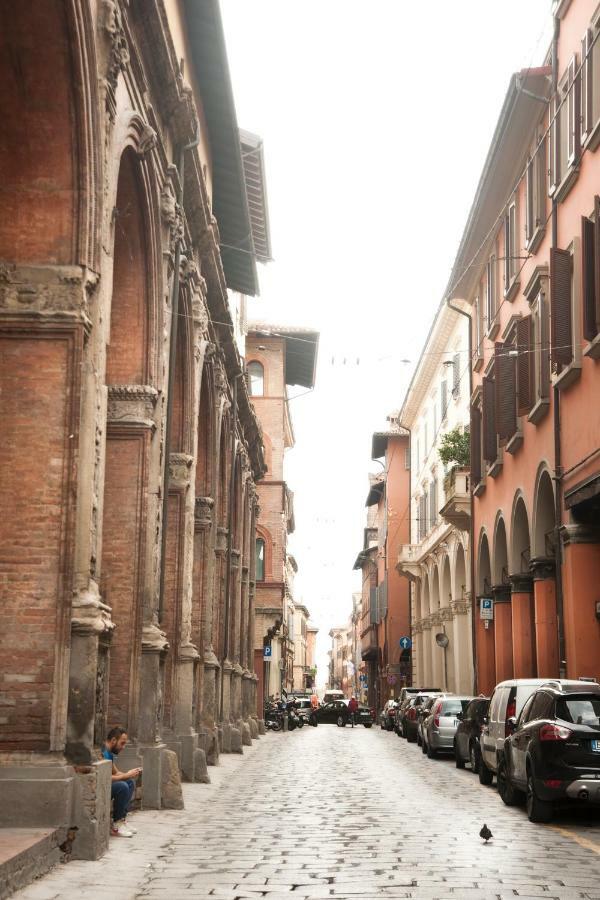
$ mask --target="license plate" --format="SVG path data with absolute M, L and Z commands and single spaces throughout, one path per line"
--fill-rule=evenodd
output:
M 593 752 L 595 752 L 600 753 L 600 740 L 592 740 L 591 743 L 591 748 Z

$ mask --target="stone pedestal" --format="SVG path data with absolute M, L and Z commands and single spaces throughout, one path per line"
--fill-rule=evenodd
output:
M 243 670 L 239 663 L 235 663 L 231 672 L 231 691 L 230 718 L 237 726 L 242 718 L 242 682 Z
M 536 558 L 531 561 L 530 565 L 533 576 L 534 607 L 535 613 L 535 638 L 537 662 L 537 670 L 540 677 L 557 678 L 559 673 L 558 624 L 557 616 L 556 599 L 555 564 L 553 559 L 543 558 Z
M 533 583 L 531 575 L 527 574 L 515 574 L 510 576 L 512 588 L 511 600 L 512 612 L 512 637 L 514 678 L 520 678 L 535 677 L 537 672 L 535 638 Z
M 203 749 L 198 748 L 194 752 L 194 782 L 199 783 L 210 783 L 210 777 L 208 773 L 208 767 L 206 754 Z
M 40 764 L 22 765 L 0 765 L 0 828 L 7 827 L 27 828 L 32 827 L 68 827 L 74 823 L 75 809 L 76 778 L 74 769 L 62 761 L 54 759 L 48 754 L 34 755 Z
M 510 586 L 502 585 L 493 588 L 494 610 L 495 675 L 497 682 L 514 677 L 513 658 L 512 617 Z
M 161 808 L 168 809 L 183 809 L 184 805 L 182 793 L 180 774 L 177 755 L 172 751 L 163 748 L 161 760 L 161 783 L 160 790 Z
M 75 777 L 75 814 L 72 824 L 76 825 L 78 830 L 72 849 L 72 859 L 95 860 L 101 858 L 108 848 L 110 832 L 111 804 L 112 765 L 108 760 L 101 760 L 88 767 L 81 767 L 83 771 L 77 771 Z

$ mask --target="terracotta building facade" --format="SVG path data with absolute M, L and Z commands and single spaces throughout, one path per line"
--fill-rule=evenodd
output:
M 266 471 L 261 428 L 249 398 L 227 293 L 256 294 L 255 211 L 251 216 L 218 5 L 177 2 L 149 4 L 49 0 L 30 8 L 13 8 L 2 33 L 0 98 L 4 148 L 0 158 L 3 210 L 0 226 L 1 545 L 0 788 L 2 825 L 80 826 L 74 855 L 96 857 L 107 848 L 111 766 L 97 757 L 108 723 L 126 727 L 130 740 L 124 765 L 143 765 L 142 804 L 151 808 L 182 805 L 179 779 L 202 780 L 221 752 L 238 751 L 258 733 L 254 663 L 255 536 L 258 507 L 257 483 Z M 27 85 L 28 103 L 22 103 L 19 82 Z
M 473 542 L 478 690 L 489 691 L 497 681 L 510 677 L 600 676 L 600 611 L 597 588 L 600 575 L 600 420 L 597 399 L 600 388 L 600 200 L 598 195 L 600 115 L 600 17 L 595 2 L 565 1 L 554 3 L 555 38 L 542 67 L 515 74 L 511 79 L 446 294 L 472 319 L 471 477 L 474 500 Z M 481 619 L 481 601 L 493 607 L 493 620 Z

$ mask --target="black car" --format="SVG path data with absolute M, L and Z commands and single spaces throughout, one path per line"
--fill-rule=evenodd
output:
M 460 769 L 464 768 L 466 762 L 470 762 L 472 771 L 478 774 L 481 756 L 480 743 L 481 729 L 489 709 L 489 697 L 478 697 L 471 700 L 459 722 L 454 740 L 454 748 L 456 767 Z
M 398 735 L 404 737 L 409 743 L 417 741 L 417 711 L 430 697 L 426 694 L 418 694 L 408 698 L 403 704 L 396 718 L 396 723 L 395 730 Z
M 525 796 L 528 816 L 531 822 L 549 822 L 555 805 L 582 804 L 600 804 L 600 685 L 595 684 L 585 688 L 578 685 L 550 682 L 534 692 L 524 705 L 517 720 L 513 717 L 507 721 L 512 733 L 506 739 L 498 763 L 497 781 L 499 794 L 506 805 L 515 805 Z
M 340 727 L 345 727 L 348 723 L 350 719 L 350 713 L 346 702 L 342 700 L 334 700 L 321 706 L 317 709 L 312 711 L 310 715 L 309 721 L 311 725 L 315 725 L 327 723 L 332 724 L 336 724 Z M 369 708 L 360 705 L 355 714 L 355 724 L 361 724 L 368 728 L 372 727 L 373 721 L 373 717 Z

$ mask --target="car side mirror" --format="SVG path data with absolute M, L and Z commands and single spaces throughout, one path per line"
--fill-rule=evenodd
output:
M 460 721 L 462 721 L 464 717 L 464 713 L 460 712 L 456 714 L 456 719 Z
M 515 731 L 517 722 L 516 717 L 512 716 L 507 719 L 506 724 L 507 732 L 512 735 Z

